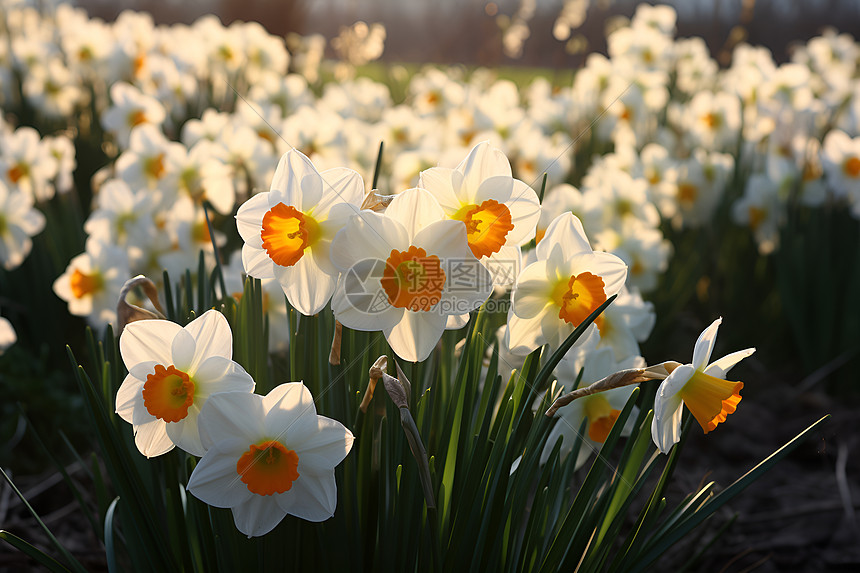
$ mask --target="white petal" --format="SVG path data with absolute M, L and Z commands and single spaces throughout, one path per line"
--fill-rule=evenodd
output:
M 505 204 L 508 208 L 512 216 L 512 222 L 514 229 L 510 231 L 506 237 L 506 244 L 522 246 L 535 237 L 535 230 L 541 214 L 541 207 L 536 192 L 529 186 L 520 180 L 513 180 L 513 186 L 510 199 Z
M 135 437 L 135 444 L 141 453 L 147 457 L 153 457 L 161 455 L 173 449 L 174 444 L 167 435 L 165 422 L 159 419 L 154 419 L 153 421 L 134 427 Z
M 129 323 L 124 329 L 120 338 L 120 350 L 125 366 L 129 368 L 140 362 L 154 361 L 158 363 L 168 365 L 172 363 L 171 345 L 174 337 L 183 329 L 178 324 L 165 320 L 145 320 Z
M 717 378 L 725 379 L 726 375 L 730 369 L 743 359 L 751 355 L 755 352 L 755 348 L 749 348 L 744 350 L 738 351 L 725 356 L 707 366 L 704 371 L 704 373 Z
M 692 364 L 693 368 L 702 369 L 707 365 L 714 347 L 717 334 L 722 318 L 717 319 L 702 332 L 697 341 L 694 348 Z
M 458 165 L 457 170 L 463 173 L 464 177 L 463 184 L 464 191 L 473 199 L 469 202 L 474 203 L 474 197 L 483 181 L 494 176 L 511 176 L 511 169 L 509 161 L 502 151 L 491 146 L 487 140 L 476 145 L 465 159 Z
M 462 328 L 467 324 L 470 317 L 470 313 L 466 313 L 461 315 L 448 315 L 445 328 L 447 330 L 458 330 Z
M 116 401 L 116 413 L 124 420 L 129 423 L 133 423 L 133 414 L 135 407 L 138 402 L 142 403 L 143 401 L 141 394 L 144 383 L 145 382 L 129 374 L 125 379 L 117 392 Z
M 517 279 L 522 270 L 522 256 L 520 247 L 514 246 L 503 245 L 499 251 L 481 259 L 481 262 L 490 273 L 494 287 L 511 287 Z
M 196 343 L 194 337 L 186 330 L 182 330 L 174 337 L 171 350 L 172 359 L 170 363 L 180 370 L 188 372 L 195 356 Z
M 406 230 L 411 242 L 421 229 L 435 222 L 445 220 L 444 212 L 435 197 L 424 189 L 415 188 L 406 190 L 396 195 L 386 209 L 385 216 L 394 219 L 403 225 Z
M 358 263 L 355 267 L 343 274 L 333 295 L 331 307 L 336 319 L 344 325 L 355 330 L 368 331 L 378 331 L 392 328 L 400 319 L 404 311 L 391 305 L 373 269 L 364 268 L 376 263 L 384 268 L 384 261 L 366 259 Z
M 253 247 L 246 243 L 242 248 L 242 261 L 244 270 L 246 274 L 252 277 L 262 279 L 274 279 L 274 263 L 269 257 L 265 250 Z
M 604 284 L 604 291 L 607 297 L 617 294 L 624 285 L 627 275 L 627 265 L 618 257 L 610 253 L 602 252 L 595 252 L 591 253 L 580 253 L 567 260 L 565 264 L 559 266 L 558 271 L 565 276 L 575 276 L 587 272 L 601 277 Z
M 279 496 L 275 500 L 283 511 L 302 519 L 313 522 L 321 522 L 333 516 L 336 508 L 337 500 L 337 491 L 334 472 L 331 471 L 324 475 L 314 476 L 305 476 L 300 473 L 300 477 L 293 482 L 291 490 Z
M 276 267 L 275 273 L 290 304 L 303 314 L 307 316 L 311 316 L 321 311 L 331 298 L 337 283 L 337 276 L 332 276 L 319 267 L 310 250 L 306 250 L 297 263 L 290 267 Z
M 661 384 L 656 394 L 654 404 L 654 417 L 652 423 L 652 439 L 659 450 L 664 453 L 668 453 L 672 446 L 680 440 L 682 415 L 682 401 L 679 395 L 679 391 L 690 378 L 695 370 L 691 365 L 683 365 L 676 368 Z
M 198 423 L 198 416 L 194 415 L 189 407 L 188 415 L 178 422 L 172 422 L 166 423 L 166 432 L 171 441 L 179 448 L 192 455 L 199 457 L 203 456 L 206 452 L 206 448 L 202 445 Z
M 512 305 L 513 311 L 519 318 L 529 318 L 534 317 L 543 312 L 547 306 L 553 303 L 551 296 L 554 286 L 548 277 L 548 270 L 546 261 L 540 260 L 526 267 L 520 274 L 512 294 Z
M 401 319 L 393 328 L 384 331 L 385 336 L 393 351 L 402 359 L 413 362 L 419 362 L 426 359 L 440 339 L 445 329 L 446 319 L 445 315 L 435 312 L 415 312 L 406 310 Z
M 238 460 L 250 445 L 235 439 L 225 442 L 221 442 L 216 446 L 209 449 L 206 454 L 198 462 L 189 479 L 186 489 L 193 495 L 202 501 L 215 507 L 227 508 L 239 505 L 256 495 L 249 491 L 245 483 L 240 480 L 236 469 Z
M 265 419 L 264 423 L 267 434 L 276 436 L 278 440 L 282 441 L 292 449 L 297 449 L 297 445 L 315 428 L 317 415 L 313 398 L 308 388 L 301 382 L 288 382 L 280 385 L 271 390 L 263 399 L 263 407 Z
M 315 475 L 320 475 L 330 471 L 344 459 L 351 449 L 354 441 L 353 435 L 344 425 L 337 421 L 323 416 L 316 416 L 315 424 L 312 431 L 303 438 L 300 443 L 287 443 L 287 447 L 294 448 L 299 456 L 299 464 L 300 474 L 303 467 Z M 289 431 L 286 438 L 289 442 Z
M 246 244 L 256 248 L 262 248 L 262 239 L 261 235 L 263 218 L 270 208 L 269 199 L 270 195 L 267 191 L 253 196 L 240 206 L 236 215 L 236 222 L 238 231 L 244 242 Z
M 511 311 L 508 315 L 507 323 L 508 325 L 505 343 L 513 355 L 526 356 L 536 349 L 541 346 L 543 337 L 541 327 L 541 323 L 546 312 L 545 311 L 531 318 L 526 319 L 518 317 Z
M 212 356 L 221 356 L 228 359 L 232 358 L 232 332 L 225 316 L 216 310 L 209 310 L 187 325 L 185 329 L 193 336 L 196 342 L 195 358 L 190 368 L 193 373 L 205 359 Z
M 258 441 L 266 434 L 264 422 L 264 410 L 261 396 L 248 392 L 237 391 L 235 392 L 222 392 L 211 395 L 203 405 L 197 420 L 200 430 L 200 436 L 203 446 L 208 450 L 223 441 L 234 439 L 239 439 L 248 446 Z
M 287 514 L 284 510 L 280 508 L 273 496 L 252 495 L 247 501 L 232 507 L 234 522 L 238 530 L 249 537 L 261 536 L 267 534 L 279 524 Z
M 457 196 L 453 187 L 452 180 L 452 169 L 437 167 L 420 172 L 418 187 L 426 189 L 435 197 L 445 212 L 451 215 L 457 212 L 461 207 L 463 203 Z
M 363 201 L 365 192 L 364 182 L 360 174 L 351 169 L 341 167 L 327 170 L 320 174 L 323 181 L 323 194 L 319 204 L 313 209 L 313 217 L 320 219 L 327 218 L 330 210 L 334 204 L 344 203 L 354 205 L 354 211 L 358 212 Z
M 272 198 L 269 204 L 277 204 L 277 202 L 283 202 L 288 205 L 299 207 L 304 205 L 304 178 L 309 175 L 315 175 L 319 180 L 319 186 L 315 191 L 321 195 L 322 182 L 316 169 L 308 158 L 298 150 L 292 149 L 280 157 L 271 185 Z M 314 205 L 319 201 L 320 195 L 309 198 L 315 200 Z M 309 182 L 307 190 L 314 191 L 313 186 Z
M 545 235 L 536 248 L 537 259 L 547 259 L 551 250 L 555 248 L 560 248 L 564 259 L 568 259 L 577 254 L 591 252 L 592 250 L 580 220 L 570 212 L 565 212 L 554 219 L 548 227 Z
M 330 256 L 332 261 L 341 271 L 345 271 L 358 262 L 367 259 L 377 259 L 386 260 L 393 249 L 406 250 L 410 244 L 408 235 L 405 228 L 399 223 L 382 214 L 369 211 L 362 211 L 357 215 L 351 218 L 344 227 L 334 237 L 330 250 Z

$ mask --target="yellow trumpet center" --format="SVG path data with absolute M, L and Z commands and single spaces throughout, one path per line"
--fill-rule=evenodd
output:
M 608 400 L 602 394 L 596 394 L 585 398 L 584 411 L 588 421 L 588 430 L 589 438 L 594 441 L 600 443 L 604 442 L 608 436 L 614 424 L 620 413 L 620 410 L 612 408 Z
M 465 205 L 459 209 L 452 218 L 465 222 L 467 229 L 467 238 L 469 246 L 476 258 L 487 256 L 499 251 L 504 244 L 506 236 L 514 227 L 512 223 L 512 216 L 507 206 L 491 199 L 483 202 L 479 205 Z
M 275 440 L 266 440 L 255 444 L 251 444 L 247 452 L 243 454 L 237 462 L 236 469 L 241 481 L 245 483 L 251 492 L 260 495 L 271 495 L 275 493 L 283 493 L 291 489 L 292 485 L 299 477 L 297 469 L 299 459 L 296 451 L 287 449 L 281 442 Z
M 79 299 L 96 292 L 102 289 L 103 285 L 103 277 L 98 271 L 88 274 L 84 273 L 75 268 L 70 278 L 70 284 L 72 293 L 75 298 Z
M 684 403 L 702 427 L 705 433 L 710 432 L 720 423 L 726 420 L 727 415 L 733 413 L 742 398 L 739 393 L 743 387 L 743 383 L 724 380 L 706 374 L 702 371 L 696 370 L 690 379 L 682 388 L 679 393 Z
M 607 299 L 604 289 L 604 283 L 602 278 L 589 272 L 584 272 L 566 279 L 559 280 L 552 293 L 552 300 L 559 308 L 559 318 L 576 327 L 581 323 Z

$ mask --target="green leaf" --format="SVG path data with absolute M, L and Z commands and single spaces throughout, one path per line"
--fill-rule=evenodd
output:
M 696 510 L 682 517 L 678 523 L 659 538 L 651 540 L 640 555 L 636 558 L 633 571 L 643 571 L 670 547 L 722 506 L 733 498 L 797 447 L 805 437 L 820 426 L 830 415 L 823 417 L 814 423 L 745 474 L 724 490 L 707 501 Z
M 108 569 L 110 573 L 117 573 L 121 570 L 117 567 L 116 550 L 114 540 L 114 522 L 115 512 L 120 498 L 116 497 L 111 503 L 105 516 L 104 535 L 105 550 Z
M 46 535 L 49 540 L 60 553 L 74 571 L 81 573 L 86 573 L 86 569 L 74 558 L 56 538 L 45 524 L 14 483 L 1 466 L 0 472 L 9 486 L 21 501 Z
M 0 530 L 0 539 L 2 539 L 50 571 L 60 573 L 69 573 L 68 569 L 52 557 L 46 554 L 26 541 L 5 530 Z

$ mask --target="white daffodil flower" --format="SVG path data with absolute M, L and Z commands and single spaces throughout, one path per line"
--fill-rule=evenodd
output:
M 364 211 L 353 217 L 334 239 L 331 250 L 332 262 L 344 272 L 332 299 L 332 306 L 336 319 L 349 328 L 366 331 L 382 331 L 393 351 L 403 359 L 415 362 L 425 360 L 441 337 L 450 317 L 459 317 L 479 307 L 489 296 L 493 286 L 490 274 L 473 255 L 466 238 L 466 227 L 462 222 L 448 219 L 435 198 L 427 190 L 415 188 L 401 192 L 391 201 L 384 214 Z
M 556 218 L 550 225 L 544 237 L 536 248 L 537 261 L 522 270 L 512 293 L 512 304 L 508 316 L 507 346 L 516 354 L 526 355 L 545 343 L 555 348 L 581 323 L 609 297 L 619 292 L 627 277 L 627 267 L 616 255 L 592 250 L 579 219 L 569 212 Z
M 290 304 L 306 316 L 316 314 L 328 303 L 336 286 L 339 272 L 331 262 L 329 252 L 333 237 L 346 223 L 350 216 L 359 211 L 365 192 L 363 180 L 357 172 L 344 168 L 335 168 L 319 173 L 309 159 L 298 150 L 294 149 L 282 156 L 274 176 L 270 191 L 255 195 L 240 207 L 236 216 L 238 230 L 245 243 L 242 250 L 243 264 L 247 274 L 258 279 L 275 278 L 279 281 Z
M 236 527 L 248 537 L 263 535 L 274 529 L 287 514 L 315 522 L 323 521 L 333 516 L 338 502 L 334 469 L 349 453 L 354 439 L 352 433 L 339 422 L 317 414 L 311 393 L 300 381 L 280 385 L 264 397 L 253 393 L 227 392 L 212 396 L 205 405 L 199 417 L 200 433 L 206 452 L 193 471 L 187 486 L 189 492 L 211 506 L 231 509 Z
M 136 446 L 144 456 L 153 457 L 166 453 L 176 446 L 195 456 L 202 456 L 206 450 L 202 444 L 197 421 L 202 407 L 212 393 L 234 391 L 252 393 L 255 386 L 254 380 L 241 366 L 232 360 L 232 333 L 226 318 L 218 311 L 211 309 L 184 327 L 166 320 L 141 320 L 126 325 L 119 342 L 121 355 L 129 373 L 116 394 L 116 412 L 124 420 L 133 425 Z
M 709 364 L 721 318 L 719 318 L 703 331 L 697 341 L 694 349 L 692 363 L 675 366 L 660 386 L 655 397 L 652 427 L 652 437 L 655 444 L 664 454 L 681 438 L 682 405 L 686 405 L 706 433 L 710 432 L 730 414 L 734 412 L 741 399 L 740 392 L 744 383 L 725 380 L 726 373 L 735 365 L 755 352 L 754 347 L 732 353 Z

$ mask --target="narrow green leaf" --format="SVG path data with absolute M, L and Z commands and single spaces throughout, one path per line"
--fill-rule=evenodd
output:
M 104 535 L 105 550 L 108 569 L 110 573 L 117 573 L 120 571 L 117 565 L 116 548 L 114 541 L 114 521 L 115 513 L 120 497 L 116 497 L 111 503 L 105 516 Z
M 24 505 L 46 535 L 49 540 L 60 553 L 75 572 L 86 573 L 86 569 L 75 559 L 55 537 L 23 495 L 2 467 L 0 467 L 0 473 L 10 487 Z
M 35 561 L 50 571 L 60 573 L 67 573 L 70 571 L 66 567 L 52 557 L 46 554 L 26 541 L 5 530 L 0 530 L 0 539 L 2 539 Z

